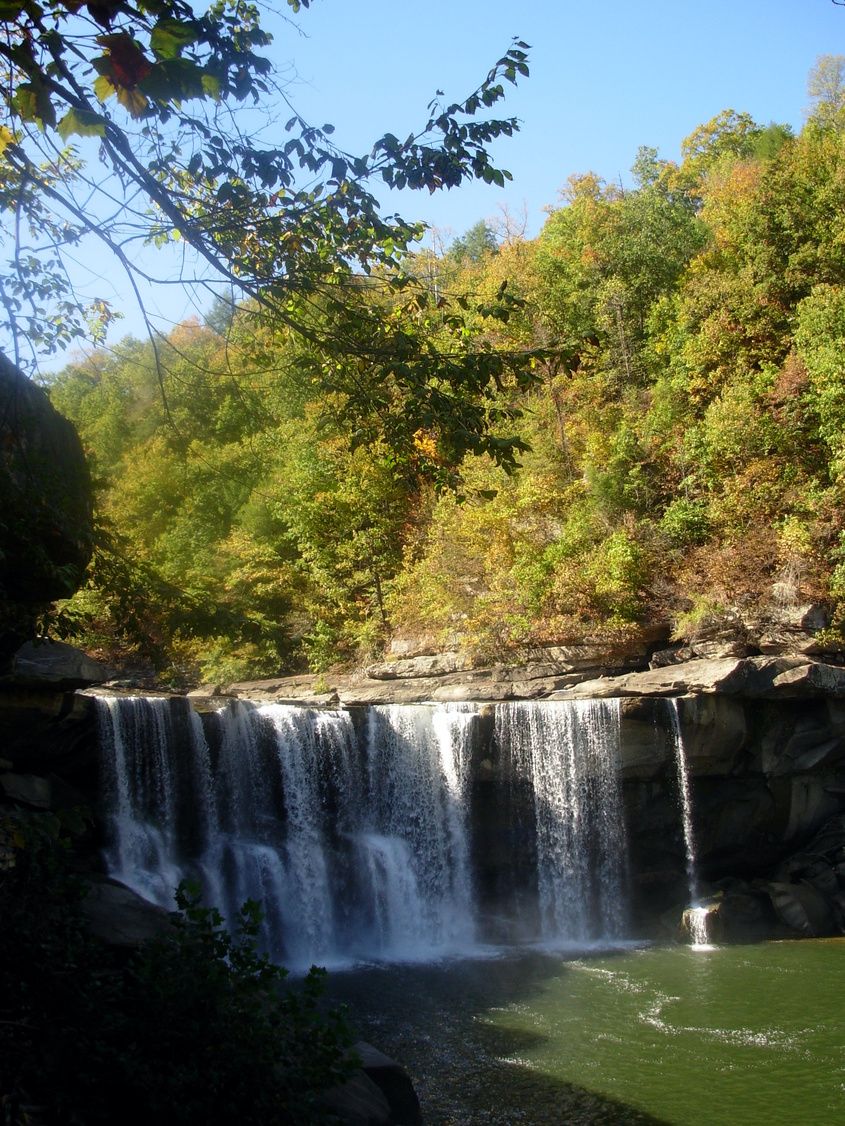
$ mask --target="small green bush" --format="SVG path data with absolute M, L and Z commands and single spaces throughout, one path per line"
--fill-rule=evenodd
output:
M 666 533 L 677 546 L 686 546 L 706 542 L 711 530 L 706 503 L 699 500 L 690 500 L 681 496 L 672 501 L 666 509 L 660 523 L 661 530 Z

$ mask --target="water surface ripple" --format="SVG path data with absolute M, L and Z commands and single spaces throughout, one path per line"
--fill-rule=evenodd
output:
M 485 1126 L 612 1123 L 669 1124 L 676 1126 L 827 1126 L 845 1119 L 845 939 L 692 950 L 682 946 L 640 948 L 568 957 L 534 951 L 470 961 L 446 961 L 428 966 L 369 967 L 334 976 L 332 995 L 350 1002 L 361 1034 L 404 1061 L 417 1082 L 427 1126 Z

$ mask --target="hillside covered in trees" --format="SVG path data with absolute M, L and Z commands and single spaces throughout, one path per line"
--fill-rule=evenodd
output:
M 358 278 L 360 305 L 395 341 L 412 337 L 418 352 L 463 359 L 461 388 L 444 373 L 442 410 L 459 411 L 448 432 L 441 426 L 436 393 L 421 408 L 398 363 L 387 373 L 369 360 L 349 361 L 336 378 L 303 339 L 261 320 L 252 304 L 214 306 L 204 322 L 182 324 L 156 346 L 129 339 L 68 366 L 50 384 L 51 401 L 77 425 L 89 455 L 99 494 L 98 552 L 88 585 L 58 610 L 58 631 L 124 662 L 153 659 L 175 681 L 221 680 L 368 660 L 397 636 L 426 637 L 431 645 L 461 648 L 480 661 L 529 645 L 622 636 L 668 621 L 679 638 L 718 621 L 743 621 L 812 600 L 829 606 L 828 647 L 840 644 L 845 601 L 845 57 L 822 57 L 809 78 L 813 107 L 800 133 L 727 110 L 686 137 L 679 165 L 644 147 L 635 155 L 633 189 L 606 184 L 591 173 L 570 177 L 536 240 L 525 239 L 512 220 L 478 224 L 442 254 L 420 251 L 391 266 L 422 282 L 422 289 L 381 286 L 379 272 Z M 532 377 L 504 362 L 486 391 L 472 386 L 465 357 L 494 350 L 534 354 Z M 331 303 L 313 309 L 315 324 L 333 325 Z M 492 436 L 478 446 L 479 415 Z

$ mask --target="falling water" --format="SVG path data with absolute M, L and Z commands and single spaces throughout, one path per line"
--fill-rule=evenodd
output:
M 209 842 L 203 858 L 203 882 L 210 900 L 220 904 L 229 919 L 247 897 L 261 902 L 265 913 L 265 942 L 274 957 L 295 965 L 333 957 L 345 945 L 347 920 L 337 906 L 348 883 L 348 862 L 342 828 L 364 801 L 357 783 L 356 743 L 349 715 L 338 711 L 314 712 L 308 709 L 270 705 L 259 708 L 238 703 L 221 710 L 209 718 L 209 740 L 216 751 L 215 796 L 221 832 Z
M 681 802 L 682 823 L 686 856 L 686 867 L 690 902 L 694 907 L 698 902 L 698 894 L 695 845 L 689 775 L 681 727 L 678 703 L 677 699 L 672 698 L 667 700 L 672 736 L 675 748 L 679 790 Z
M 601 939 L 618 939 L 624 935 L 626 920 L 627 849 L 618 776 L 619 705 L 617 700 L 517 703 L 502 705 L 496 712 L 496 738 L 510 755 L 512 773 L 532 779 L 536 820 L 537 875 L 542 936 L 549 941 L 581 943 Z
M 175 888 L 184 878 L 199 880 L 206 898 L 232 920 L 247 897 L 262 902 L 265 917 L 263 943 L 274 957 L 296 966 L 346 956 L 420 957 L 473 942 L 474 900 L 467 819 L 467 792 L 473 709 L 467 706 L 370 708 L 363 745 L 358 741 L 349 713 L 275 705 L 231 705 L 209 716 L 206 730 L 186 701 L 152 698 L 102 698 L 98 701 L 109 833 L 106 858 L 110 873 L 151 901 L 172 908 Z
M 464 705 L 447 705 L 435 710 L 429 707 L 390 705 L 370 708 L 367 729 L 369 806 L 359 844 L 371 882 L 373 901 L 378 907 L 381 931 L 412 953 L 470 943 L 474 936 L 474 892 L 471 878 L 467 794 L 474 710 Z
M 103 697 L 98 700 L 108 832 L 106 858 L 110 873 L 151 901 L 171 908 L 176 887 L 183 878 L 199 882 L 205 899 L 231 921 L 247 898 L 261 902 L 265 917 L 262 943 L 275 959 L 296 967 L 351 958 L 418 959 L 471 948 L 482 929 L 476 873 L 486 862 L 483 845 L 473 841 L 472 751 L 479 741 L 481 710 L 473 704 L 371 706 L 356 727 L 349 712 L 235 702 L 201 720 L 185 699 Z M 516 833 L 536 860 L 536 894 L 540 936 L 549 941 L 580 942 L 623 937 L 625 929 L 626 846 L 616 766 L 619 737 L 618 703 L 593 702 L 498 705 L 495 710 L 493 742 L 511 761 L 531 802 Z M 519 904 L 512 904 L 514 917 L 524 922 Z M 485 802 L 501 800 L 487 790 Z
M 667 700 L 673 741 L 675 746 L 683 830 L 685 845 L 689 902 L 690 906 L 684 912 L 684 923 L 692 945 L 696 947 L 707 947 L 709 943 L 708 927 L 711 909 L 700 904 L 692 807 L 688 767 L 682 733 L 678 701 L 673 698 Z
M 174 902 L 173 892 L 179 881 L 192 873 L 186 861 L 192 850 L 190 840 L 183 840 L 187 811 L 196 810 L 190 821 L 203 842 L 214 837 L 217 823 L 209 801 L 210 779 L 208 752 L 199 718 L 184 700 L 133 698 L 119 700 L 105 697 L 98 699 L 98 723 L 102 748 L 104 801 L 108 812 L 108 845 L 105 858 L 111 875 L 154 903 L 170 908 Z

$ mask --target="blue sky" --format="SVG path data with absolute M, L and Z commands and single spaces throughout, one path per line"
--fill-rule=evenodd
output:
M 516 213 L 526 205 L 530 236 L 538 232 L 544 219 L 543 207 L 554 203 L 569 174 L 594 170 L 607 180 L 627 180 L 639 145 L 658 147 L 663 158 L 677 159 L 683 137 L 725 108 L 748 112 L 763 125 L 774 119 L 801 128 L 808 72 L 819 54 L 845 54 L 845 9 L 827 0 L 730 0 L 521 0 L 520 4 L 487 0 L 314 0 L 288 24 L 270 16 L 276 39 L 270 52 L 276 65 L 290 76 L 289 94 L 300 113 L 313 124 L 334 123 L 336 140 L 351 152 L 367 152 L 373 141 L 389 130 L 402 138 L 425 122 L 427 104 L 439 87 L 449 99 L 462 99 L 475 88 L 515 36 L 530 44 L 531 77 L 509 91 L 503 112 L 521 119 L 521 133 L 496 145 L 495 157 L 515 178 L 505 192 L 480 183 L 446 193 L 380 193 L 385 208 L 459 235 L 479 219 L 495 216 L 503 203 Z M 190 297 L 170 288 L 163 299 L 150 296 L 161 327 L 196 311 Z M 113 301 L 127 316 L 112 336 L 142 332 L 141 323 L 116 277 Z
M 428 101 L 438 86 L 454 99 L 468 94 L 516 35 L 530 44 L 531 77 L 507 94 L 506 110 L 522 119 L 520 136 L 500 143 L 496 153 L 515 178 L 505 193 L 481 184 L 429 198 L 407 192 L 401 206 L 414 216 L 461 232 L 505 203 L 518 207 L 526 200 L 533 234 L 543 222 L 542 207 L 553 202 L 569 174 L 594 170 L 607 179 L 626 178 L 640 144 L 658 147 L 665 158 L 677 158 L 683 137 L 726 107 L 748 112 L 763 124 L 773 119 L 800 127 L 806 99 L 806 77 L 818 54 L 845 54 L 845 11 L 826 0 L 607 0 L 524 0 L 519 4 L 490 0 L 316 0 L 298 22 L 309 38 L 281 37 L 276 48 L 295 58 L 299 79 L 290 92 L 306 117 L 330 121 L 353 148 L 364 148 L 385 130 L 404 136 L 423 119 Z

